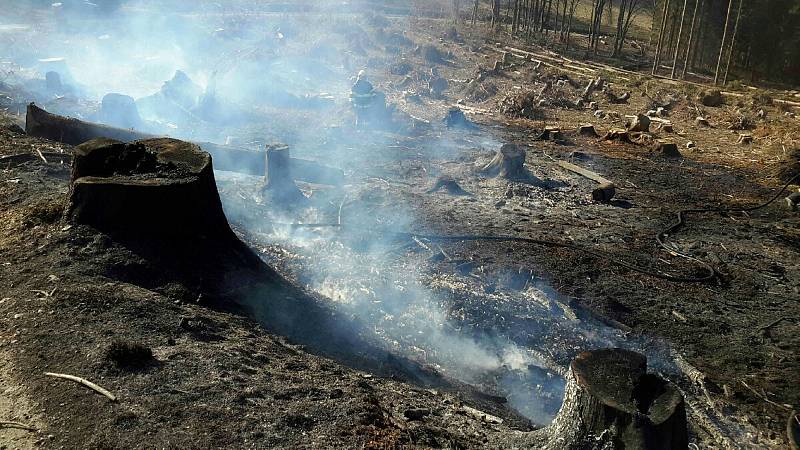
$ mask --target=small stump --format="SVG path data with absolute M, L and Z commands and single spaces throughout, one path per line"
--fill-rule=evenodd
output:
M 194 144 L 167 138 L 149 139 L 127 143 L 102 138 L 92 140 L 76 147 L 72 167 L 70 198 L 67 216 L 72 222 L 89 225 L 107 232 L 123 231 L 180 236 L 196 235 L 235 238 L 224 215 L 215 182 L 210 155 Z
M 433 193 L 439 191 L 443 189 L 447 192 L 452 195 L 459 196 L 469 196 L 473 195 L 466 191 L 452 178 L 448 176 L 440 176 L 436 181 L 432 187 L 425 192 L 428 193 Z
M 270 198 L 273 203 L 284 206 L 293 205 L 306 200 L 306 198 L 296 185 L 293 180 L 290 163 L 291 159 L 290 148 L 282 144 L 273 144 L 266 147 L 265 182 L 262 188 L 262 194 Z
M 546 127 L 542 132 L 537 138 L 537 140 L 542 140 L 559 141 L 563 140 L 564 137 L 559 128 L 555 127 Z
M 671 158 L 676 159 L 682 158 L 682 155 L 679 150 L 677 144 L 673 143 L 659 142 L 654 145 L 654 151 L 661 153 L 661 155 L 667 158 Z
M 737 143 L 743 145 L 749 145 L 753 143 L 753 139 L 752 135 L 742 134 L 738 137 Z
M 650 127 L 651 119 L 647 115 L 641 114 L 637 114 L 637 116 L 628 124 L 627 129 L 630 132 L 648 132 Z
M 590 124 L 586 124 L 588 125 L 581 125 L 577 130 L 577 134 L 582 136 L 591 137 L 599 137 L 599 135 L 596 130 L 594 126 Z
M 471 129 L 476 128 L 474 124 L 468 120 L 461 109 L 457 107 L 451 107 L 448 111 L 444 119 L 445 127 L 450 128 Z
M 504 144 L 491 161 L 480 170 L 482 174 L 493 177 L 498 176 L 511 179 L 519 179 L 526 178 L 526 173 L 524 169 L 524 164 L 526 156 L 525 150 L 520 148 L 514 144 Z
M 97 119 L 102 123 L 116 127 L 140 129 L 143 123 L 134 100 L 132 97 L 126 95 L 114 93 L 109 93 L 104 96 L 101 103 L 101 108 L 98 114 Z
M 684 399 L 675 386 L 655 375 L 647 373 L 647 361 L 645 356 L 631 351 L 620 349 L 604 349 L 580 353 L 570 365 L 563 405 L 552 425 L 542 431 L 549 441 L 542 448 L 614 448 L 637 449 L 687 449 L 688 435 Z
M 592 199 L 598 202 L 607 203 L 611 201 L 615 195 L 616 192 L 614 183 L 602 183 L 592 190 Z

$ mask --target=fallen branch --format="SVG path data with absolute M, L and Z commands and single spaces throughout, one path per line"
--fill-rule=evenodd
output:
M 777 403 L 771 400 L 767 397 L 765 393 L 760 393 L 757 391 L 743 380 L 739 379 L 740 383 L 748 389 L 760 399 L 774 406 L 781 408 L 786 409 L 791 411 L 793 409 L 790 406 L 782 404 Z
M 69 380 L 83 385 L 108 398 L 110 401 L 114 402 L 118 399 L 114 394 L 98 385 L 87 380 L 76 376 L 65 374 L 46 372 L 43 374 L 47 376 Z
M 38 431 L 37 429 L 28 425 L 19 422 L 9 421 L 0 421 L 0 428 L 11 428 L 20 429 L 32 432 Z

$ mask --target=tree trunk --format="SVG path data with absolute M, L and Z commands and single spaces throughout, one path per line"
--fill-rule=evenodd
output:
M 736 34 L 737 36 L 738 27 L 741 14 L 743 0 L 740 0 L 738 8 L 737 15 L 733 32 L 731 39 L 730 49 L 729 51 L 725 69 L 722 83 L 724 86 L 727 82 L 728 75 L 732 57 L 733 51 L 734 53 Z
M 490 26 L 493 32 L 494 31 L 500 18 L 500 3 L 499 5 L 500 0 L 491 0 L 492 12 Z
M 663 42 L 664 32 L 666 28 L 666 25 L 670 0 L 665 0 L 664 5 L 664 12 L 662 18 L 656 49 L 656 52 L 654 56 L 654 63 L 652 71 L 654 75 L 657 73 L 660 62 L 660 55 L 662 47 Z
M 476 24 L 479 6 L 479 0 L 475 0 L 474 2 L 473 9 L 472 19 L 472 23 L 473 27 Z
M 679 28 L 678 34 L 673 61 L 673 63 L 670 78 L 674 79 L 678 57 L 681 41 L 684 21 L 687 4 L 688 0 L 684 0 L 684 4 L 682 9 Z
M 723 33 L 716 69 L 715 71 L 714 84 L 717 85 L 719 80 L 720 70 L 726 40 L 733 0 L 729 0 L 729 1 Z
M 713 4 L 713 0 L 705 1 L 706 0 L 701 0 L 701 7 L 698 19 L 698 29 L 699 33 L 698 37 L 695 41 L 694 48 L 690 62 L 690 67 L 694 70 L 705 65 L 707 45 L 700 45 L 704 42 L 706 42 L 708 27 L 702 25 L 707 22 L 707 19 L 711 4 Z
M 612 57 L 617 57 L 620 55 L 624 42 L 623 28 L 624 24 L 625 13 L 627 2 L 627 0 L 621 0 L 619 6 L 619 11 L 617 19 L 617 27 L 613 50 L 612 53 Z
M 693 12 L 689 35 L 688 40 L 684 62 L 681 74 L 681 79 L 685 79 L 687 68 L 692 50 L 693 40 L 698 8 L 702 0 L 695 0 L 694 12 Z

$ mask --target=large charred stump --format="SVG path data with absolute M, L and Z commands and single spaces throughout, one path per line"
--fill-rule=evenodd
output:
M 108 139 L 95 139 L 75 148 L 73 159 L 68 217 L 72 222 L 90 225 L 100 230 L 111 232 L 117 231 L 155 234 L 168 236 L 199 235 L 232 238 L 233 234 L 224 215 L 216 187 L 210 155 L 193 144 L 169 138 L 157 138 L 126 143 Z
M 234 234 L 225 217 L 215 182 L 211 156 L 194 144 L 167 138 L 159 138 L 125 143 L 108 139 L 97 139 L 75 147 L 69 204 L 65 218 L 74 224 L 87 225 L 111 237 L 111 241 L 129 249 L 141 259 L 132 271 L 127 262 L 103 268 L 104 275 L 160 290 L 167 286 L 181 285 L 177 298 L 213 304 L 223 304 L 260 291 L 276 293 L 291 289 L 288 283 L 269 267 Z
M 647 373 L 647 361 L 645 356 L 631 351 L 620 349 L 604 349 L 580 353 L 573 361 L 568 372 L 565 396 L 561 409 L 551 425 L 537 433 L 541 440 L 538 445 L 542 448 L 553 449 L 599 449 L 603 448 L 676 450 L 688 448 L 688 437 L 685 408 L 683 397 L 675 386 L 655 375 Z
M 491 161 L 480 170 L 483 175 L 494 177 L 498 176 L 510 179 L 520 179 L 527 178 L 528 175 L 524 168 L 524 164 L 526 156 L 525 150 L 514 144 L 504 144 Z

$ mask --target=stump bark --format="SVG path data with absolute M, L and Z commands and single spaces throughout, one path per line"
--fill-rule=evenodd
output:
M 688 435 L 684 399 L 675 386 L 655 375 L 647 373 L 647 361 L 645 356 L 631 351 L 620 349 L 603 349 L 580 353 L 572 362 L 567 377 L 567 385 L 562 408 L 550 426 L 541 431 L 539 437 L 545 437 L 540 448 L 555 449 L 597 449 L 606 448 L 676 450 L 688 448 Z
M 481 169 L 481 173 L 487 176 L 499 176 L 504 178 L 517 179 L 525 178 L 527 175 L 524 169 L 524 164 L 526 156 L 525 150 L 520 148 L 514 144 L 504 144 L 491 161 Z
M 85 224 L 106 232 L 128 232 L 172 236 L 211 236 L 224 239 L 236 238 L 225 217 L 216 187 L 210 155 L 200 150 L 197 145 L 169 138 L 157 138 L 126 143 L 109 139 L 96 139 L 75 147 L 70 188 L 70 201 L 66 216 L 74 223 Z

